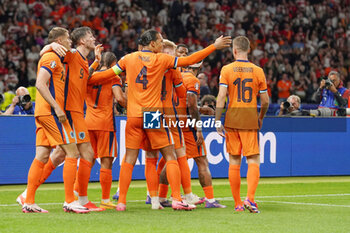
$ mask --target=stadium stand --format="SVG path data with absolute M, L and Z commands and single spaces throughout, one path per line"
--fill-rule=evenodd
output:
M 80 26 L 88 26 L 94 29 L 99 42 L 103 43 L 105 50 L 114 52 L 118 59 L 127 53 L 137 50 L 137 37 L 146 29 L 152 28 L 162 33 L 164 38 L 169 38 L 175 42 L 187 44 L 192 52 L 209 45 L 217 36 L 222 34 L 234 36 L 245 35 L 251 40 L 251 49 L 250 60 L 265 69 L 271 102 L 276 103 L 279 97 L 278 83 L 284 75 L 290 83 L 289 93 L 299 95 L 303 102 L 312 103 L 311 97 L 317 88 L 320 78 L 327 75 L 331 70 L 339 70 L 344 87 L 350 88 L 350 0 L 317 1 L 313 0 L 282 1 L 264 0 L 260 2 L 242 0 L 238 1 L 225 0 L 219 1 L 179 1 L 159 0 L 145 1 L 113 0 L 97 2 L 93 1 L 37 1 L 31 0 L 23 1 L 3 0 L 0 6 L 0 94 L 8 92 L 9 97 L 15 86 L 32 86 L 36 78 L 36 67 L 39 57 L 39 51 L 47 41 L 47 33 L 53 26 L 61 26 L 70 29 Z M 206 59 L 202 71 L 207 75 L 210 92 L 216 96 L 218 83 L 218 76 L 222 66 L 233 60 L 231 52 L 218 52 Z

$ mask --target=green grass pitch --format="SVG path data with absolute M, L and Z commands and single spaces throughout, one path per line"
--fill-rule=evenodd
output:
M 262 178 L 258 187 L 256 198 L 261 214 L 252 214 L 247 211 L 235 213 L 233 209 L 234 205 L 231 194 L 228 179 L 213 179 L 214 195 L 224 204 L 229 206 L 225 209 L 206 209 L 203 205 L 192 211 L 177 211 L 167 208 L 163 210 L 151 210 L 150 205 L 144 204 L 146 189 L 145 181 L 133 181 L 129 190 L 127 208 L 127 212 L 118 212 L 111 210 L 97 213 L 81 214 L 65 213 L 62 209 L 64 198 L 63 184 L 44 184 L 37 190 L 36 202 L 45 209 L 49 210 L 50 214 L 22 214 L 20 206 L 15 202 L 16 196 L 24 190 L 25 185 L 12 185 L 0 186 L 0 232 L 135 232 L 270 232 L 276 232 L 280 233 L 289 232 L 325 232 L 329 233 L 342 232 L 350 232 L 350 177 L 299 177 L 295 178 Z M 99 183 L 89 183 L 89 198 L 95 203 L 99 202 L 101 193 Z M 204 195 L 202 190 L 197 180 L 193 180 L 193 192 L 200 196 Z M 241 196 L 245 196 L 247 187 L 246 180 L 242 178 Z M 117 184 L 113 183 L 112 193 L 115 192 Z

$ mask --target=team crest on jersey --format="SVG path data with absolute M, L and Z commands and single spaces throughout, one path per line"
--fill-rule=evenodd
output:
M 70 135 L 72 138 L 75 138 L 74 132 L 72 131 L 71 130 Z
M 85 132 L 80 132 L 79 135 L 79 139 L 83 140 L 85 137 Z
M 53 70 L 56 66 L 56 63 L 57 62 L 53 61 L 50 63 L 50 66 Z
M 195 83 L 195 89 L 198 90 L 199 90 L 199 84 L 197 83 Z

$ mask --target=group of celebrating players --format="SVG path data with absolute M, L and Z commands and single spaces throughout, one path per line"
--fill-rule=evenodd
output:
M 226 208 L 215 199 L 202 131 L 199 126 L 181 128 L 177 123 L 170 127 L 162 126 L 158 129 L 146 129 L 143 125 L 143 112 L 156 112 L 168 122 L 189 118 L 201 121 L 196 99 L 200 91 L 200 83 L 196 76 L 200 70 L 201 61 L 217 49 L 232 47 L 236 61 L 222 68 L 215 120 L 220 122 L 217 132 L 226 139 L 227 150 L 230 155 L 229 178 L 231 189 L 235 202 L 235 211 L 259 212 L 254 196 L 259 180 L 259 147 L 257 134 L 268 107 L 269 101 L 264 73 L 262 69 L 248 61 L 249 41 L 245 36 L 236 37 L 232 42 L 231 37 L 218 37 L 213 44 L 202 50 L 188 56 L 188 48 L 163 39 L 161 34 L 154 30 L 147 30 L 139 38 L 139 51 L 128 54 L 118 61 L 114 54 L 110 52 L 102 53 L 103 49 L 102 45 L 95 45 L 96 40 L 91 29 L 87 27 L 75 28 L 71 34 L 65 28 L 55 27 L 49 33 L 48 44 L 41 50 L 36 82 L 37 94 L 35 116 L 36 128 L 36 154 L 29 170 L 27 188 L 17 199 L 24 213 L 49 213 L 35 203 L 35 194 L 37 189 L 50 175 L 55 168 L 64 161 L 63 174 L 65 197 L 63 208 L 64 212 L 84 213 L 109 209 L 126 211 L 126 196 L 132 177 L 132 172 L 141 148 L 146 151 L 145 176 L 152 209 L 161 209 L 171 207 L 176 210 L 191 210 L 204 202 L 206 208 Z M 120 170 L 117 206 L 110 199 L 110 192 L 112 184 L 112 163 L 117 154 L 116 128 L 114 122 L 114 101 L 127 108 L 127 120 L 125 132 L 126 152 Z M 91 169 L 97 157 L 101 159 L 100 180 L 102 192 L 100 207 L 89 201 L 87 193 Z M 193 158 L 198 167 L 199 180 L 206 198 L 200 198 L 191 191 L 191 173 L 187 162 L 187 158 Z M 242 154 L 247 157 L 248 167 L 247 179 L 248 187 L 247 198 L 242 202 L 240 195 L 240 167 Z M 227 104 L 225 127 L 221 126 L 221 116 L 227 95 L 229 100 Z M 87 56 L 94 50 L 95 60 L 89 67 Z M 123 92 L 121 78 L 117 75 L 126 73 L 125 92 Z M 171 188 L 172 204 L 167 200 L 168 184 Z M 260 94 L 261 110 L 257 113 L 257 98 Z M 87 107 L 84 119 L 84 101 Z M 180 195 L 182 185 L 184 196 Z M 73 42 L 76 49 L 71 48 Z M 159 151 L 162 157 L 159 161 Z

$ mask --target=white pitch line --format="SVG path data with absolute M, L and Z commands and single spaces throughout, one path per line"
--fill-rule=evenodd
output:
M 256 196 L 256 199 L 260 199 L 279 198 L 294 198 L 311 197 L 324 197 L 341 196 L 350 196 L 350 193 L 345 193 L 343 194 L 318 194 L 312 195 L 314 194 L 306 195 L 293 195 L 275 196 Z M 221 198 L 216 198 L 219 200 L 233 200 L 233 198 L 231 197 L 225 197 Z M 246 198 L 244 197 L 243 197 L 241 198 Z
M 256 199 L 259 199 L 259 202 L 269 202 L 273 203 L 290 204 L 310 205 L 327 206 L 346 207 L 350 207 L 350 205 L 338 205 L 328 204 L 308 203 L 291 202 L 277 201 L 260 201 L 260 199 L 269 198 L 289 198 L 310 197 L 322 197 L 343 196 L 350 196 L 350 193 L 345 193 L 343 194 L 325 194 L 305 195 L 295 195 L 275 196 L 257 196 Z M 231 197 L 223 197 L 221 198 L 215 198 L 218 200 L 230 201 L 234 199 Z M 18 206 L 18 204 L 0 204 L 0 207 L 7 207 Z M 61 203 L 40 203 L 40 205 L 64 205 Z M 127 202 L 143 202 L 146 200 L 130 200 Z M 95 201 L 92 202 L 99 203 L 99 200 Z
M 318 194 L 302 195 L 293 195 L 277 196 L 258 196 L 255 198 L 290 198 L 307 197 L 321 197 L 338 196 L 350 196 L 350 193 L 344 193 L 342 194 Z
M 283 204 L 300 205 L 307 205 L 318 206 L 335 207 L 345 207 L 350 208 L 350 205 L 342 205 L 330 204 L 314 203 L 307 203 L 293 202 L 277 201 L 260 201 L 258 202 L 267 203 L 274 203 Z

